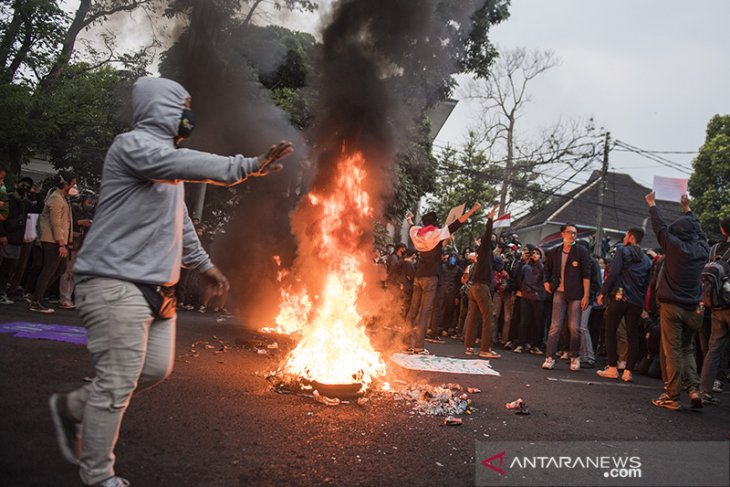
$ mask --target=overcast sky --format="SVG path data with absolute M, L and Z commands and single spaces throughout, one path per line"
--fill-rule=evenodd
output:
M 534 80 L 530 90 L 533 100 L 521 128 L 529 132 L 556 120 L 592 116 L 616 138 L 640 148 L 655 151 L 696 151 L 704 141 L 706 124 L 714 114 L 730 114 L 730 0 L 700 0 L 693 2 L 674 0 L 512 0 L 509 20 L 494 28 L 491 36 L 501 49 L 520 47 L 555 51 L 561 63 Z M 654 173 L 669 177 L 688 177 L 680 172 L 631 153 L 614 151 L 609 156 L 611 169 L 630 174 L 638 181 L 650 187 Z M 438 145 L 462 144 L 477 112 L 468 101 L 461 101 L 437 138 Z M 690 168 L 693 154 L 665 154 L 664 157 Z

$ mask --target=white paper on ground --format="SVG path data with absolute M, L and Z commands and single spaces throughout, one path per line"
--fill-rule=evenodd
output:
M 397 353 L 390 356 L 390 359 L 399 365 L 407 369 L 438 372 L 464 374 L 485 375 L 500 376 L 499 372 L 493 369 L 488 360 L 474 359 L 461 359 L 432 355 L 416 355 Z
M 688 179 L 680 178 L 670 178 L 658 176 L 654 176 L 653 183 L 653 189 L 656 199 L 666 201 L 679 202 L 682 195 L 687 193 Z

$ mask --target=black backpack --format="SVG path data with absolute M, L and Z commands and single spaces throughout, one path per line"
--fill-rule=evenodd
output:
M 701 274 L 702 296 L 702 300 L 705 306 L 711 309 L 720 309 L 730 307 L 730 249 L 721 257 L 717 256 L 717 251 L 720 244 L 716 244 L 711 250 L 709 263 L 705 265 Z

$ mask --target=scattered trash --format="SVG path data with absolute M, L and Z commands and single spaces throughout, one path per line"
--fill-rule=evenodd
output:
M 430 415 L 449 416 L 465 414 L 469 414 L 472 409 L 471 401 L 466 394 L 463 394 L 463 388 L 458 384 L 453 384 L 449 383 L 436 387 L 428 385 L 411 385 L 407 387 L 399 392 L 395 393 L 394 399 L 415 402 L 413 409 L 417 413 L 422 415 L 426 414 Z
M 447 416 L 444 420 L 444 425 L 453 426 L 459 426 L 463 424 L 463 420 L 460 418 L 456 418 L 453 416 Z
M 477 393 L 481 393 L 481 390 L 477 388 L 473 387 L 467 387 L 467 393 L 472 394 Z
M 444 467 L 444 465 L 439 462 L 436 462 L 436 465 L 440 467 Z
M 523 400 L 522 398 L 518 398 L 518 399 L 512 402 L 506 404 L 506 408 L 509 409 L 518 409 L 523 402 Z
M 340 405 L 340 399 L 336 398 L 330 398 L 326 396 L 321 395 L 316 389 L 312 394 L 315 401 L 319 402 L 328 406 L 336 406 Z
M 257 349 L 257 354 L 262 355 L 267 355 L 268 353 L 269 352 L 265 349 Z
M 529 415 L 530 413 L 529 409 L 526 404 L 522 398 L 518 398 L 518 399 L 510 403 L 506 403 L 506 408 L 511 410 L 515 410 L 515 414 L 525 415 Z
M 363 406 L 369 402 L 369 399 L 366 397 L 360 397 L 356 401 L 359 406 Z
M 267 345 L 267 349 L 278 349 L 278 344 L 277 342 L 273 342 L 273 343 Z

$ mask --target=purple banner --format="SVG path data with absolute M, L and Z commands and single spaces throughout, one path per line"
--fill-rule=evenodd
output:
M 22 322 L 14 322 L 10 323 L 0 323 L 0 333 L 12 333 L 16 337 L 34 339 L 41 339 L 68 342 L 76 344 L 83 345 L 87 343 L 86 331 L 84 327 Z

